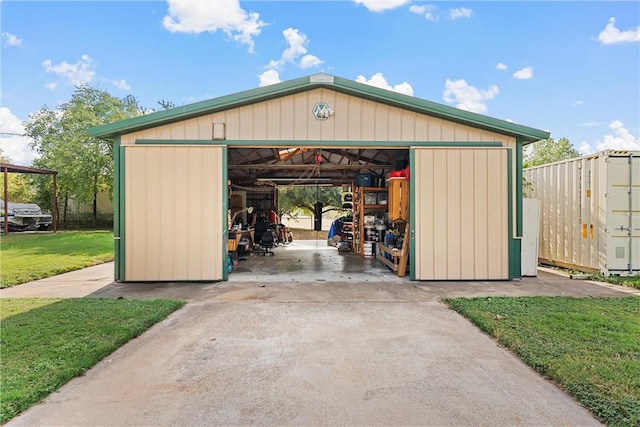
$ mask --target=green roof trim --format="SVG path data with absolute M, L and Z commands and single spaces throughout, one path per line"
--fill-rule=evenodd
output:
M 414 97 L 346 79 L 324 74 L 312 75 L 191 104 L 87 129 L 90 136 L 111 139 L 120 135 L 222 111 L 315 89 L 320 87 L 427 115 L 437 117 L 448 121 L 518 138 L 525 144 L 549 138 L 550 132 L 525 126 Z

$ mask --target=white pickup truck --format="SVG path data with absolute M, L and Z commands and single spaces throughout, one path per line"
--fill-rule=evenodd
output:
M 41 209 L 37 204 L 27 203 L 18 203 L 8 202 L 7 206 L 8 210 L 8 225 L 9 231 L 23 231 L 46 230 L 52 225 L 52 215 L 48 214 L 43 214 Z M 4 233 L 5 209 L 5 204 L 4 200 L 0 199 L 0 228 Z

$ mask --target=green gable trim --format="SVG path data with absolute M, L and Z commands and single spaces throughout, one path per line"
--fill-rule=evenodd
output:
M 509 272 L 508 277 L 509 281 L 519 276 L 520 262 L 520 239 L 515 237 L 513 233 L 514 220 L 513 216 L 513 168 L 512 151 L 509 147 L 507 151 L 508 189 L 507 187 L 508 199 L 508 254 Z
M 113 142 L 114 164 L 113 202 L 114 204 L 113 233 L 114 237 L 114 278 L 117 282 L 120 280 L 118 268 L 119 267 L 120 245 L 121 236 L 119 208 L 120 206 L 120 170 L 121 156 L 119 138 L 118 138 Z
M 550 133 L 548 132 L 479 114 L 463 110 L 453 107 L 406 95 L 341 78 L 335 77 L 336 86 L 334 87 L 337 91 L 408 110 L 440 118 L 461 124 L 515 137 L 520 136 L 530 142 L 549 138 Z
M 227 141 L 221 140 L 184 140 L 162 139 L 140 139 L 135 141 L 135 145 L 165 145 L 169 146 L 182 145 L 207 145 L 214 146 L 227 145 Z
M 319 88 L 325 88 L 349 95 L 393 106 L 465 125 L 515 137 L 521 137 L 525 143 L 533 142 L 550 137 L 549 132 L 462 110 L 449 106 L 429 101 L 345 79 L 328 75 L 320 74 L 300 78 L 264 87 L 249 90 L 171 109 L 95 127 L 88 129 L 89 136 L 109 139 L 119 135 L 168 124 L 200 116 L 269 100 Z
M 115 254 L 116 281 L 125 281 L 126 263 L 126 253 L 125 244 L 126 240 L 125 223 L 126 214 L 125 203 L 125 182 L 126 177 L 125 170 L 126 148 L 120 145 L 120 139 L 117 137 L 117 150 L 114 152 L 119 154 L 116 160 L 114 175 L 119 181 L 114 188 L 115 193 L 114 196 L 114 208 L 117 219 L 117 228 L 113 231 L 118 233 L 118 239 L 115 243 L 119 249 Z M 116 218 L 114 218 L 114 227 L 116 227 Z
M 222 281 L 228 281 L 228 259 L 229 255 L 228 250 L 228 225 L 227 221 L 228 217 L 228 200 L 229 196 L 228 191 L 229 188 L 227 184 L 228 180 L 228 157 L 227 146 L 222 146 L 222 177 L 220 185 L 222 186 L 222 225 L 221 235 L 223 236 L 221 244 L 222 244 L 222 253 L 227 255 L 222 257 Z
M 135 145 L 210 145 L 214 146 L 221 145 L 226 145 L 230 147 L 238 146 L 265 147 L 273 148 L 282 147 L 346 147 L 350 146 L 354 147 L 363 148 L 369 147 L 376 148 L 396 148 L 400 147 L 409 148 L 413 146 L 418 147 L 499 147 L 504 145 L 500 142 L 432 142 L 410 141 L 355 141 L 331 140 L 327 141 L 309 140 L 228 140 L 221 141 L 217 140 L 175 140 L 167 139 L 163 140 L 157 139 L 140 139 L 135 141 Z
M 119 134 L 123 134 L 167 124 L 238 107 L 281 97 L 311 89 L 309 85 L 309 76 L 293 80 L 237 93 L 166 110 L 95 127 L 88 129 L 88 135 L 98 137 L 109 138 Z
M 409 257 L 409 277 L 411 281 L 416 281 L 416 257 L 415 228 L 416 221 L 415 220 L 415 207 L 416 203 L 412 203 L 411 200 L 416 200 L 415 187 L 415 181 L 410 179 L 409 182 L 409 226 L 410 234 Z M 411 148 L 409 155 L 409 166 L 411 171 L 415 171 L 415 150 Z
M 523 229 L 523 151 L 523 143 L 519 138 L 516 141 L 516 168 L 515 166 L 516 179 L 515 183 L 516 187 L 516 236 L 514 242 L 515 246 L 514 251 L 517 251 L 518 261 L 514 267 L 515 278 L 521 278 L 522 274 L 522 256 L 521 252 Z

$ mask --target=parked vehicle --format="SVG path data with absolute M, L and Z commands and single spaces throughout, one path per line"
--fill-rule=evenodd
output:
M 24 231 L 47 230 L 52 224 L 52 215 L 48 214 L 43 214 L 41 209 L 37 204 L 27 203 L 21 203 L 7 202 L 8 213 L 8 227 L 9 231 Z M 5 204 L 4 200 L 0 199 L 0 227 L 4 232 L 5 210 Z

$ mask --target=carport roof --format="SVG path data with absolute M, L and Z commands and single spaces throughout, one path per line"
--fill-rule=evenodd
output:
M 212 99 L 91 128 L 87 132 L 92 136 L 111 139 L 120 135 L 230 109 L 318 88 L 324 88 L 400 108 L 436 117 L 453 122 L 519 138 L 525 144 L 548 138 L 549 132 L 525 126 L 433 102 L 327 74 L 321 73 Z

